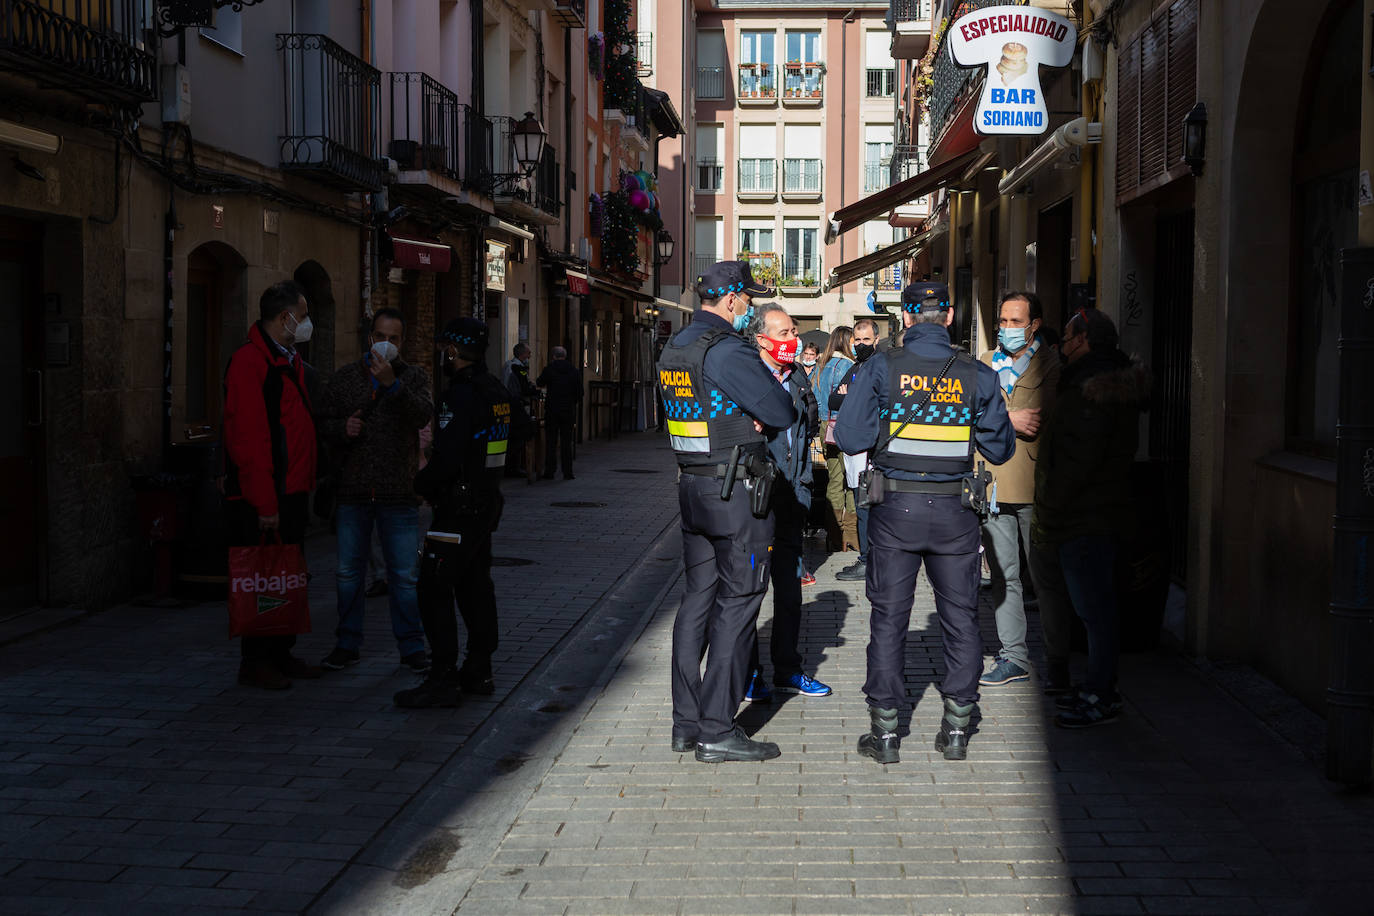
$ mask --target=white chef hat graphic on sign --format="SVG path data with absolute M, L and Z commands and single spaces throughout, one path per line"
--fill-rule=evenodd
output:
M 966 67 L 984 65 L 988 72 L 975 116 L 975 128 L 981 134 L 1040 134 L 1048 129 L 1048 112 L 1039 78 L 1039 66 L 1063 67 L 1071 62 L 1076 44 L 1076 26 L 1066 18 L 1038 8 L 1026 6 L 997 6 L 976 10 L 955 21 L 949 28 L 951 52 L 956 63 Z

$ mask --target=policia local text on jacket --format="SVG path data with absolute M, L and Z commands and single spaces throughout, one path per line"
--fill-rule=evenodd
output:
M 504 506 L 499 487 L 504 470 L 513 414 L 529 422 L 523 411 L 512 405 L 510 394 L 479 360 L 487 345 L 487 330 L 481 322 L 468 318 L 451 321 L 441 337 L 451 381 L 441 397 L 432 458 L 415 478 L 415 490 L 434 506 L 433 520 L 424 540 L 420 565 L 418 596 L 421 618 L 432 652 L 431 673 L 419 687 L 395 695 L 397 706 L 456 706 L 460 691 L 485 694 L 493 693 L 491 658 L 498 644 L 497 611 L 491 571 L 491 540 Z M 470 639 L 461 671 L 456 669 L 459 653 L 455 601 Z M 464 354 L 461 366 L 452 358 L 458 353 Z
M 672 682 L 674 747 L 684 751 L 695 742 L 698 760 L 738 759 L 704 746 L 734 742 L 756 754 L 760 748 L 737 731 L 733 719 L 746 690 L 755 622 L 768 583 L 774 527 L 772 515 L 754 517 L 743 469 L 727 501 L 721 497 L 723 471 L 736 444 L 754 462 L 766 461 L 766 440 L 753 421 L 774 429 L 789 427 L 797 416 L 790 397 L 728 321 L 703 307 L 666 345 L 658 365 L 670 438 L 680 468 L 679 495 L 686 581 L 683 599 L 674 625 Z M 705 271 L 697 286 L 704 302 L 738 301 L 731 292 L 761 290 L 740 262 L 722 262 Z M 700 666 L 709 632 L 710 646 L 704 674 Z M 766 756 L 776 756 L 776 746 L 768 744 Z
M 860 751 L 884 764 L 898 761 L 897 713 L 905 698 L 904 666 L 906 638 L 917 578 L 923 559 L 934 591 L 943 640 L 946 676 L 940 690 L 945 700 L 945 717 L 935 746 L 952 759 L 963 758 L 967 726 L 977 700 L 982 654 L 977 618 L 980 519 L 960 502 L 960 479 L 972 470 L 974 448 L 992 463 L 1003 463 L 1013 454 L 1015 439 L 995 372 L 962 351 L 954 351 L 944 324 L 914 323 L 916 309 L 953 316 L 942 284 L 926 284 L 917 292 L 910 286 L 903 296 L 904 319 L 908 322 L 901 348 L 873 355 L 861 369 L 842 406 L 834 434 L 841 449 L 850 455 L 873 448 L 872 463 L 887 478 L 885 499 L 870 510 L 866 593 L 872 605 L 865 688 L 873 724 L 872 733 L 860 741 Z M 921 296 L 927 286 L 935 290 L 932 297 Z M 938 376 L 954 355 L 943 379 Z

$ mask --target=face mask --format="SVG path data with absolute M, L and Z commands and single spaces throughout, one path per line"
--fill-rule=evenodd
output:
M 305 320 L 297 323 L 293 333 L 293 343 L 300 344 L 308 342 L 311 338 L 313 331 L 313 324 L 308 314 Z M 291 316 L 294 322 L 294 316 Z
M 762 335 L 758 335 L 758 339 L 772 359 L 784 366 L 791 365 L 795 360 L 798 349 L 799 342 L 796 338 L 785 341 L 778 341 Z
M 753 319 L 754 313 L 754 308 L 751 304 L 743 315 L 735 315 L 733 318 L 733 328 L 738 332 L 743 332 L 748 326 Z
M 381 359 L 389 363 L 395 360 L 399 354 L 397 347 L 391 341 L 383 340 L 373 344 L 370 351 Z
M 818 360 L 814 357 L 806 357 L 801 360 L 801 364 L 805 367 L 814 367 Z
M 1027 328 L 999 328 L 998 336 L 1001 347 L 1009 353 L 1016 353 L 1027 345 Z
M 872 356 L 875 351 L 875 347 L 870 344 L 855 344 L 854 349 L 857 362 L 863 362 Z

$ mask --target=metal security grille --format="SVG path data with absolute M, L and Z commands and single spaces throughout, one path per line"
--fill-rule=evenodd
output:
M 1166 519 L 1171 547 L 1171 574 L 1176 581 L 1183 583 L 1187 565 L 1188 461 L 1190 429 L 1190 369 L 1193 308 L 1194 215 L 1191 211 L 1158 218 L 1152 355 L 1154 378 L 1150 419 L 1150 456 L 1163 465 Z
M 1196 101 L 1198 0 L 1175 0 L 1122 48 L 1118 60 L 1118 97 L 1117 198 L 1118 206 L 1187 174 L 1189 169 L 1182 161 L 1182 121 Z

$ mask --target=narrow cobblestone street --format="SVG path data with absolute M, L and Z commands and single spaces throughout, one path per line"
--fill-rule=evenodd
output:
M 814 558 L 818 584 L 807 589 L 802 652 L 836 694 L 822 699 L 783 698 L 744 710 L 744 725 L 782 746 L 782 758 L 759 764 L 705 765 L 671 751 L 667 661 L 680 580 L 672 459 L 660 437 L 648 434 L 582 448 L 575 482 L 506 485 L 507 511 L 495 545 L 498 557 L 534 562 L 496 569 L 502 628 L 495 697 L 468 699 L 460 709 L 401 713 L 389 698 L 414 678 L 397 666 L 384 599 L 369 601 L 368 639 L 361 665 L 276 695 L 233 686 L 238 646 L 225 639 L 222 604 L 176 610 L 117 608 L 5 646 L 0 687 L 0 913 L 205 912 L 640 914 L 989 913 L 1357 914 L 1371 912 L 1374 801 L 1331 791 L 1315 766 L 1190 663 L 1165 651 L 1126 657 L 1122 679 L 1128 712 L 1118 724 L 1076 733 L 1056 729 L 1036 681 L 987 690 L 967 763 L 946 762 L 930 748 L 939 717 L 940 642 L 928 586 L 921 580 L 908 648 L 908 692 L 916 701 L 900 764 L 882 768 L 853 750 L 868 721 L 861 692 L 868 617 L 861 584 L 834 580 L 846 557 Z M 332 538 L 312 541 L 314 633 L 301 639 L 297 653 L 314 662 L 333 645 Z M 985 649 L 997 645 L 984 608 Z

